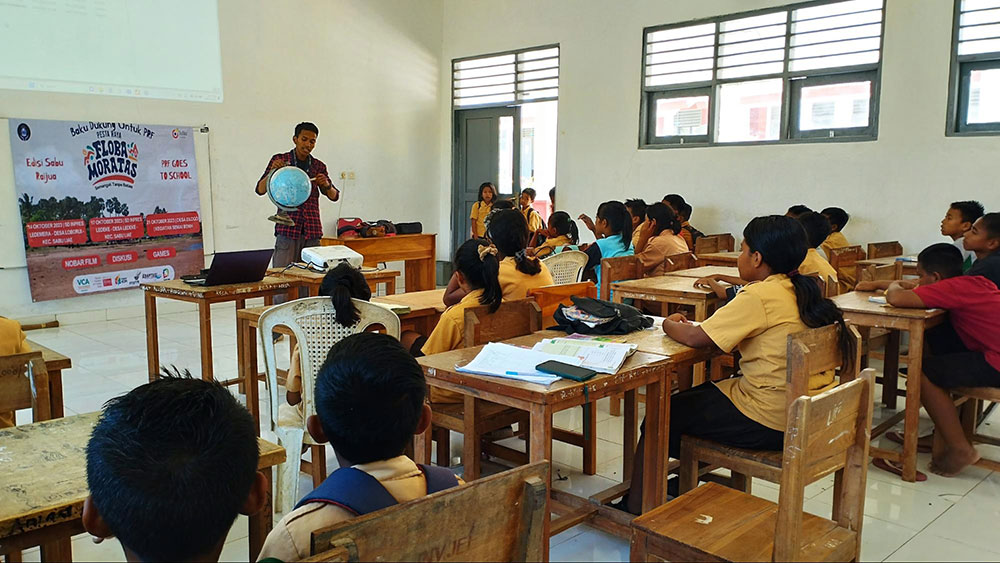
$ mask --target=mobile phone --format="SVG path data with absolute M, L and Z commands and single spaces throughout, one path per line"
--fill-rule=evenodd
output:
M 586 381 L 596 375 L 597 372 L 589 369 L 553 360 L 549 360 L 536 366 L 536 369 L 541 372 L 553 374 L 565 378 L 580 382 Z

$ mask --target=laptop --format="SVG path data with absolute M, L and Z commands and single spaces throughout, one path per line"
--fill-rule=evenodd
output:
M 274 250 L 270 249 L 231 252 L 219 252 L 214 255 L 210 268 L 202 270 L 200 274 L 181 276 L 182 280 L 187 284 L 199 286 L 211 286 L 229 284 L 255 282 L 262 280 L 270 263 Z

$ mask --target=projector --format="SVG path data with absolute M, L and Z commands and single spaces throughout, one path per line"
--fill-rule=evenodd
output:
M 306 262 L 310 267 L 322 270 L 328 270 L 333 268 L 342 263 L 346 263 L 356 269 L 361 269 L 363 262 L 363 256 L 357 252 L 343 245 L 336 245 L 332 246 L 320 246 L 303 248 L 301 252 L 302 260 Z

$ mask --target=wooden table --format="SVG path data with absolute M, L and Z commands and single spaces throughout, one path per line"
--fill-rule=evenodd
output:
M 946 312 L 938 308 L 929 310 L 900 308 L 870 302 L 868 298 L 877 294 L 872 292 L 851 292 L 831 298 L 842 311 L 847 322 L 863 328 L 880 328 L 890 330 L 890 343 L 886 346 L 885 365 L 883 372 L 883 397 L 888 393 L 894 408 L 897 385 L 899 359 L 898 355 L 899 331 L 908 331 L 910 336 L 908 355 L 909 375 L 906 379 L 906 399 L 904 411 L 891 417 L 872 430 L 871 437 L 875 438 L 890 429 L 902 419 L 904 423 L 904 443 L 902 452 L 872 447 L 869 453 L 873 456 L 903 463 L 903 480 L 915 483 L 917 473 L 916 462 L 919 412 L 921 407 L 920 390 L 924 336 L 926 329 L 941 324 L 946 318 Z
M 41 352 L 48 372 L 49 384 L 50 407 L 53 418 L 59 418 L 64 416 L 64 405 L 62 381 L 61 377 L 63 369 L 70 369 L 72 365 L 71 359 L 29 339 L 28 338 L 27 343 L 30 347 L 32 351 Z
M 405 264 L 406 291 L 412 292 L 434 289 L 436 285 L 436 234 L 414 234 L 372 238 L 351 238 L 323 237 L 320 245 L 345 245 L 363 255 L 365 266 L 374 266 L 380 263 L 403 260 Z
M 697 255 L 697 261 L 700 266 L 735 266 L 740 253 L 739 251 L 732 251 L 728 252 L 705 253 Z
M 633 354 L 615 375 L 599 374 L 584 383 L 561 379 L 549 387 L 510 379 L 459 373 L 454 367 L 470 362 L 483 347 L 477 346 L 418 358 L 430 386 L 462 393 L 465 397 L 464 422 L 470 434 L 476 423 L 477 398 L 530 412 L 530 423 L 528 442 L 529 462 L 551 460 L 553 431 L 552 418 L 555 412 L 579 406 L 616 394 L 625 393 L 626 399 L 623 450 L 623 475 L 631 475 L 637 438 L 637 388 L 646 385 L 646 427 L 643 509 L 650 510 L 666 501 L 665 485 L 669 430 L 669 402 L 675 371 L 679 362 L 697 360 L 699 352 L 672 342 L 660 346 L 673 352 L 670 358 L 640 351 Z M 603 506 L 605 502 L 618 497 L 630 487 L 628 481 L 585 499 L 563 491 L 551 490 L 550 509 L 561 517 L 551 522 L 546 518 L 544 528 L 546 538 L 577 524 L 588 522 L 623 537 L 629 537 L 629 514 Z M 542 331 L 505 342 L 529 347 L 544 339 L 565 335 L 557 331 Z M 429 432 L 417 437 L 415 451 L 418 462 L 429 464 L 427 442 L 430 438 Z M 596 419 L 584 420 L 584 431 L 596 431 Z M 464 460 L 469 458 L 472 447 L 467 442 Z
M 212 355 L 211 304 L 234 301 L 237 309 L 245 308 L 245 300 L 262 296 L 269 300 L 279 294 L 287 294 L 289 299 L 295 299 L 300 282 L 279 277 L 267 276 L 258 282 L 209 286 L 192 286 L 178 279 L 164 282 L 140 284 L 144 292 L 148 369 L 150 382 L 157 378 L 160 371 L 156 303 L 157 298 L 173 299 L 197 304 L 199 309 L 202 378 L 206 380 L 214 380 Z M 239 382 L 239 378 L 220 383 L 227 385 Z
M 677 276 L 671 274 L 662 276 L 624 281 L 612 283 L 611 288 L 614 302 L 620 303 L 627 298 L 673 304 L 685 305 L 694 307 L 694 320 L 700 322 L 708 318 L 709 313 L 720 301 L 712 290 L 694 286 L 694 278 Z M 698 385 L 705 381 L 705 365 L 701 363 L 694 367 L 694 377 L 693 384 Z
M 260 420 L 258 388 L 253 379 L 253 374 L 260 378 L 257 353 L 257 329 L 260 316 L 269 306 L 237 309 L 237 347 L 238 377 L 247 396 L 247 405 L 256 422 L 259 436 Z M 425 336 L 429 336 L 445 307 L 442 300 L 444 289 L 372 298 L 373 302 L 391 306 L 397 305 L 410 307 L 410 311 L 399 315 L 402 330 L 413 330 Z M 291 335 L 291 331 L 279 326 L 275 331 Z
M 861 281 L 862 272 L 866 267 L 871 265 L 880 266 L 894 265 L 901 256 L 896 256 L 892 257 L 885 257 L 870 259 L 858 260 L 856 263 L 856 275 L 855 279 Z M 917 276 L 917 263 L 915 257 L 907 257 L 914 260 L 901 260 L 903 275 L 912 276 Z
M 714 265 L 710 266 L 701 266 L 688 269 L 673 271 L 666 274 L 670 276 L 692 278 L 700 278 L 715 275 L 722 275 L 734 277 L 739 277 L 739 271 L 737 267 L 733 266 L 719 266 Z
M 288 278 L 299 282 L 301 286 L 306 287 L 310 297 L 319 295 L 319 290 L 326 273 L 292 266 L 288 268 L 271 268 L 267 270 L 269 275 Z M 395 293 L 396 278 L 401 274 L 398 270 L 379 270 L 361 271 L 373 294 L 377 294 L 377 285 L 383 282 L 386 286 L 386 294 L 391 295 Z
M 94 412 L 0 430 L 0 444 L 4 445 L 0 459 L 0 554 L 15 553 L 40 544 L 42 561 L 72 561 L 71 536 L 84 532 L 81 520 L 83 504 L 88 494 L 85 452 L 90 435 L 100 413 Z M 272 495 L 269 489 L 267 504 L 261 512 L 249 518 L 250 560 L 254 562 L 273 523 Z M 271 482 L 272 467 L 285 461 L 285 450 L 281 446 L 258 439 L 260 450 L 258 467 Z

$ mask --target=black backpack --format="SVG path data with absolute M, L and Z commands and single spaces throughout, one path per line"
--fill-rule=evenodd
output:
M 554 321 L 559 325 L 555 328 L 570 333 L 608 335 L 616 335 L 625 334 L 651 327 L 654 319 L 643 315 L 637 308 L 628 305 L 580 296 L 570 296 L 574 307 L 586 313 L 609 320 L 596 326 L 592 327 L 582 321 L 570 318 L 564 312 L 568 307 L 560 304 L 554 315 Z

